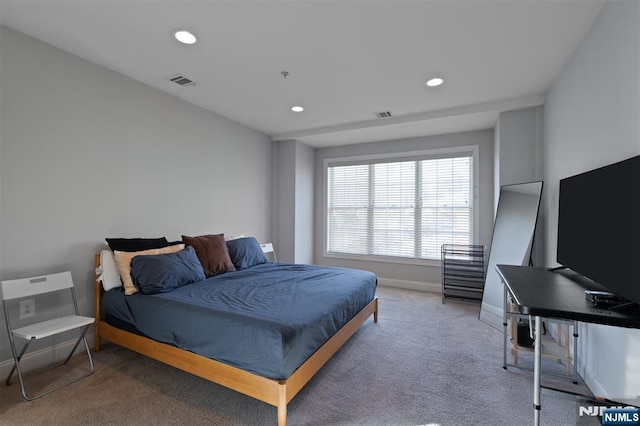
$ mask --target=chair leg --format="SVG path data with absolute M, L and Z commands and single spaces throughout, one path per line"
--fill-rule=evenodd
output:
M 33 339 L 26 342 L 21 351 L 19 355 L 17 355 L 13 339 L 10 339 L 10 345 L 12 350 L 12 354 L 14 358 L 14 364 L 11 369 L 6 379 L 5 383 L 7 386 L 11 384 L 10 381 L 12 377 L 14 372 L 17 370 L 20 381 L 21 377 L 19 363 L 26 351 Z
M 94 365 L 92 357 L 86 337 L 83 338 L 83 339 L 89 362 L 90 366 L 90 372 L 92 373 L 94 370 Z
M 11 385 L 10 380 L 14 372 L 17 371 L 22 394 L 25 400 L 31 401 L 40 398 L 53 392 L 76 382 L 91 375 L 94 371 L 94 365 L 88 343 L 86 339 L 86 333 L 89 327 L 82 327 L 82 331 L 80 336 L 74 345 L 69 355 L 62 364 L 56 366 L 58 367 L 66 364 L 71 358 L 81 341 L 84 343 L 89 362 L 90 370 L 87 374 L 65 383 L 52 389 L 35 396 L 29 396 L 27 393 L 19 362 L 26 351 L 27 348 L 31 342 L 31 340 L 27 341 L 20 354 L 21 355 L 16 355 L 15 346 L 12 339 L 11 340 L 12 352 L 14 356 L 14 365 L 6 381 L 6 385 Z M 57 367 L 53 367 L 49 369 L 56 368 Z
M 81 334 L 71 350 L 68 356 L 62 364 L 63 365 L 67 363 L 70 360 L 78 346 L 80 342 L 84 340 L 86 346 L 87 344 L 85 337 L 87 330 L 88 332 L 88 327 L 81 327 Z M 91 361 L 91 365 L 93 366 L 93 364 L 90 355 L 89 356 Z

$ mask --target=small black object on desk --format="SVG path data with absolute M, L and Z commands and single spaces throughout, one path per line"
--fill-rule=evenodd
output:
M 586 300 L 590 302 L 595 306 L 600 308 L 611 309 L 618 309 L 633 308 L 632 302 L 631 302 L 613 293 L 602 291 L 589 290 L 585 290 L 585 296 Z

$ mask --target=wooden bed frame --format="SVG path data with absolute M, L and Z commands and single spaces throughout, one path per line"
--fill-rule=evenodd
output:
M 277 420 L 279 426 L 286 426 L 287 405 L 304 386 L 320 369 L 344 344 L 373 313 L 374 324 L 378 319 L 378 299 L 375 298 L 308 358 L 288 379 L 282 380 L 269 379 L 211 359 L 132 333 L 121 330 L 102 321 L 102 302 L 103 289 L 96 273 L 94 280 L 95 294 L 95 352 L 100 350 L 101 339 L 105 339 L 113 343 L 202 378 L 221 385 L 277 407 Z M 100 265 L 100 253 L 95 255 L 95 266 L 97 272 Z

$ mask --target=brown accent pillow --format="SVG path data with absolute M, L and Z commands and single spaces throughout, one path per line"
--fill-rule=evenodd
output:
M 204 269 L 205 276 L 209 277 L 227 272 L 236 270 L 230 258 L 226 242 L 224 238 L 224 234 L 219 234 L 215 235 L 205 235 L 193 237 L 182 235 L 182 241 L 188 246 L 192 246 L 195 250 L 197 256 Z

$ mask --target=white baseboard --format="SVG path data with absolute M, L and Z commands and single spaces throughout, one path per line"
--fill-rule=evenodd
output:
M 578 357 L 578 368 L 581 375 L 583 379 L 591 391 L 595 396 L 606 398 L 613 398 L 604 386 L 603 386 L 598 378 L 591 369 L 586 366 L 584 362 L 579 362 L 582 360 Z
M 53 346 L 29 352 L 24 355 L 20 363 L 21 370 L 24 374 L 34 370 L 59 363 L 65 360 L 77 339 L 76 338 L 57 344 Z M 14 362 L 13 358 L 0 362 L 0 379 L 5 380 L 10 371 L 13 366 Z M 93 349 L 93 343 L 94 335 L 92 331 L 86 335 L 87 340 L 89 344 L 90 349 Z M 75 352 L 75 354 L 85 352 L 84 344 L 81 342 Z M 19 352 L 22 348 L 22 341 L 19 341 L 17 349 Z
M 440 283 L 419 282 L 415 281 L 400 280 L 378 277 L 378 284 L 382 286 L 393 287 L 412 290 L 421 291 L 427 292 L 442 293 L 442 284 Z
M 616 395 L 609 391 L 592 369 L 588 367 L 587 363 L 583 362 L 578 357 L 578 369 L 581 376 L 589 389 L 595 396 L 608 399 L 620 404 L 626 404 L 634 406 L 638 406 L 640 403 L 640 395 L 630 396 L 624 397 L 618 394 Z

